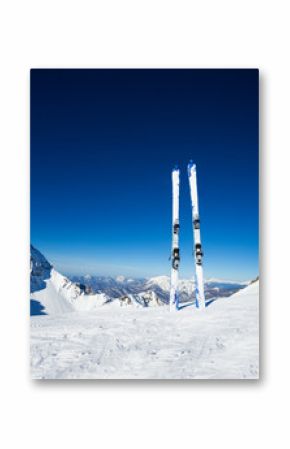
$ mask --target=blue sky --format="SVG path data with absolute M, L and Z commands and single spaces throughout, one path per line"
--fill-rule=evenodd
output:
M 170 273 L 171 221 L 171 170 L 177 163 L 181 170 L 180 199 L 180 217 L 181 277 L 193 276 L 191 209 L 186 167 L 191 158 L 197 165 L 197 169 L 205 275 L 239 280 L 254 278 L 258 273 L 258 70 L 31 70 L 31 242 L 62 272 L 68 274 L 124 275 L 138 277 Z

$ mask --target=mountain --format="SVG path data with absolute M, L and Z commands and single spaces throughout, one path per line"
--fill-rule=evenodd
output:
M 91 307 L 103 304 L 109 298 L 103 293 L 90 296 L 86 292 L 86 287 L 81 284 L 73 282 L 66 277 L 57 272 L 53 267 L 38 250 L 31 245 L 31 270 L 30 275 L 31 295 L 31 315 L 42 315 L 46 314 L 53 315 L 61 313 L 71 312 L 75 310 L 85 310 Z
M 117 298 L 121 296 L 140 293 L 150 291 L 154 291 L 162 302 L 168 303 L 169 299 L 170 285 L 170 276 L 158 276 L 147 279 L 143 278 L 139 279 L 126 278 L 122 276 L 115 277 L 117 278 L 87 275 L 85 276 L 74 276 L 71 278 L 74 282 L 78 282 L 85 285 L 94 292 L 103 292 L 112 298 Z M 205 295 L 207 300 L 213 300 L 220 297 L 226 297 L 230 296 L 246 286 L 249 282 L 240 282 L 216 279 L 210 279 L 205 281 Z M 194 280 L 180 279 L 179 284 L 180 302 L 185 302 L 192 301 L 194 294 Z
M 90 280 L 89 276 L 83 277 L 83 282 L 75 282 L 56 271 L 53 267 L 39 251 L 31 245 L 30 280 L 30 303 L 31 315 L 54 315 L 77 311 L 86 311 L 93 310 L 99 307 L 113 304 L 117 306 L 121 306 L 132 305 L 138 307 L 149 307 L 163 305 L 162 301 L 155 292 L 149 289 L 142 291 L 142 289 L 131 291 L 128 287 L 131 283 L 129 279 L 121 278 L 115 280 L 112 278 L 96 278 L 94 281 L 98 280 L 98 289 L 94 292 L 90 285 L 86 285 Z M 135 281 L 134 286 L 139 285 L 139 281 Z M 123 284 L 123 288 L 115 287 Z
M 92 275 L 67 277 L 59 273 L 54 268 L 38 250 L 31 245 L 31 315 L 56 314 L 77 311 L 93 310 L 103 305 L 128 306 L 145 307 L 160 306 L 169 303 L 170 281 L 169 276 L 158 276 L 147 279 L 143 278 L 139 279 L 127 278 L 121 275 L 116 277 L 90 276 Z M 205 282 L 205 295 L 208 303 L 212 302 L 218 298 L 230 296 L 246 286 L 249 282 L 239 282 L 210 279 Z M 193 280 L 179 279 L 180 303 L 193 301 L 195 285 Z
M 142 292 L 146 279 L 136 279 L 126 278 L 123 276 L 112 277 L 86 275 L 84 276 L 71 276 L 70 278 L 73 282 L 80 283 L 86 286 L 91 289 L 93 293 L 103 292 L 112 298 L 117 298 L 124 295 L 129 294 L 133 294 Z

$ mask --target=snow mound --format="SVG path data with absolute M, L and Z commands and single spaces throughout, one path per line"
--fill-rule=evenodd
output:
M 228 304 L 228 309 L 231 310 L 234 308 L 239 309 L 244 309 L 248 306 L 258 307 L 259 298 L 259 281 L 255 281 L 255 282 L 240 290 L 236 293 L 227 298 L 221 298 L 213 303 L 210 307 L 211 308 L 224 310 L 224 303 Z

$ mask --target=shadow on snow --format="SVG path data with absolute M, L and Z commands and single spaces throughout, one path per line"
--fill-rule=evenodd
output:
M 180 305 L 178 305 L 178 310 L 181 310 L 187 307 L 194 306 L 196 306 L 196 301 L 191 302 Z M 205 307 L 207 307 L 212 304 L 212 303 L 218 299 L 219 298 L 211 298 L 211 299 L 206 301 Z
M 38 301 L 31 299 L 30 302 L 30 316 L 45 315 L 47 315 L 47 313 L 45 313 L 45 307 Z

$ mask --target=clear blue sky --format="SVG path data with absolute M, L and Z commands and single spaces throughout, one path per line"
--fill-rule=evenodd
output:
M 193 276 L 191 212 L 186 166 L 190 158 L 197 164 L 197 168 L 205 275 L 239 280 L 254 278 L 258 273 L 258 70 L 31 70 L 31 241 L 62 273 L 71 274 L 125 275 L 139 277 L 170 273 L 171 221 L 171 170 L 177 163 L 181 170 L 180 201 L 180 215 L 181 277 Z

